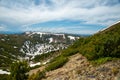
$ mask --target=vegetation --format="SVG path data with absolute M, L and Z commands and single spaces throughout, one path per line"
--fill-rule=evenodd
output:
M 63 56 L 58 56 L 60 57 L 56 57 L 51 63 L 47 65 L 45 69 L 46 71 L 50 71 L 61 67 L 68 61 L 68 58 Z
M 21 61 L 23 62 L 20 61 L 18 62 L 16 62 L 11 65 L 10 73 L 11 71 L 10 78 L 12 80 L 27 80 L 28 79 L 28 75 L 27 72 L 29 71 L 29 67 L 26 61 Z
M 10 79 L 9 75 L 5 74 L 0 74 L 0 80 L 10 80 Z
M 104 64 L 105 62 L 113 60 L 114 59 L 110 57 L 106 57 L 104 58 L 100 58 L 96 60 L 91 61 L 92 64 L 96 66 L 97 65 Z
M 86 38 L 81 42 L 79 42 L 83 45 L 78 46 L 79 48 L 79 52 L 88 58 L 88 60 L 96 60 L 100 58 L 104 58 L 108 57 L 115 58 L 120 58 L 120 53 L 119 55 L 120 51 L 120 30 L 119 26 L 120 28 L 120 23 L 118 24 L 117 24 L 111 27 L 106 30 L 96 34 L 88 38 Z
M 22 45 L 25 40 L 25 37 L 21 35 L 1 35 L 0 33 L 0 55 L 1 53 L 0 60 L 0 65 L 1 63 L 0 67 L 6 67 L 10 66 L 11 63 L 12 65 L 13 60 L 19 60 L 17 59 L 18 57 L 19 56 L 24 56 L 24 54 L 23 54 L 19 51 Z
M 63 56 L 68 57 L 77 53 L 78 53 L 78 50 L 77 49 L 73 49 L 69 48 L 65 50 L 64 50 L 62 54 Z

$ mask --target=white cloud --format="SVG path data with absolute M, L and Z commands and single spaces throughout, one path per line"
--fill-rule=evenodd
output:
M 46 3 L 46 1 L 44 0 L 39 1 L 41 2 L 40 5 L 36 5 L 34 4 L 34 0 L 1 0 L 0 5 L 0 21 L 3 21 L 12 24 L 26 25 L 29 24 L 39 23 L 51 21 L 68 20 L 72 20 L 85 21 L 85 24 L 94 24 L 109 25 L 113 23 L 118 20 L 120 20 L 120 12 L 119 7 L 120 9 L 120 4 L 119 0 L 89 0 L 91 1 L 87 0 L 48 0 L 52 3 L 50 4 Z
M 80 0 L 46 0 L 49 1 L 51 2 L 49 3 L 48 3 L 44 0 L 40 0 L 38 4 L 36 6 L 35 1 L 36 0 L 0 0 L 0 22 L 8 23 L 15 25 L 19 25 L 23 27 L 19 28 L 23 31 L 37 31 L 35 30 L 42 31 L 46 31 L 51 32 L 56 31 L 56 29 L 47 27 L 45 28 L 41 26 L 36 28 L 30 27 L 30 25 L 38 23 L 41 23 L 51 21 L 71 20 L 79 21 L 83 21 L 84 24 L 98 24 L 102 25 L 107 26 L 119 20 L 120 20 L 120 12 L 119 7 L 120 9 L 120 1 L 118 0 Z M 70 29 L 63 27 L 56 28 L 58 29 L 57 31 L 65 32 L 84 33 L 95 33 L 95 30 L 79 30 L 74 31 Z M 4 26 L 0 27 L 0 31 L 5 30 L 7 30 L 5 26 L 3 27 Z M 77 28 L 76 26 L 75 28 Z M 23 26 L 24 25 L 26 26 Z

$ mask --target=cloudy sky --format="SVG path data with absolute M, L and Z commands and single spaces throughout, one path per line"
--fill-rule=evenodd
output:
M 29 31 L 56 32 L 74 33 L 81 34 L 92 34 L 120 20 L 120 0 L 0 0 L 0 32 L 20 32 Z

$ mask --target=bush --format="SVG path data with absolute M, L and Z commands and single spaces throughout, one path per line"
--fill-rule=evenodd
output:
M 68 60 L 69 59 L 63 56 L 60 56 L 55 59 L 57 60 L 52 60 L 54 61 L 49 64 L 48 63 L 48 67 L 47 65 L 45 69 L 47 71 L 49 71 L 62 67 Z
M 77 49 L 73 49 L 69 48 L 70 49 L 66 49 L 63 53 L 62 55 L 67 57 L 75 54 L 79 52 Z

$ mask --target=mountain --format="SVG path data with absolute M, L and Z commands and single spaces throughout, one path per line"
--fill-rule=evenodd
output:
M 41 67 L 32 70 L 27 74 L 29 74 L 29 78 L 28 80 L 53 80 L 119 80 L 120 78 L 120 22 L 119 22 L 117 23 L 116 23 L 103 30 L 102 30 L 91 36 L 79 38 L 79 39 L 75 41 L 78 37 L 72 35 L 64 34 L 58 34 L 51 33 L 31 32 L 27 32 L 23 34 L 17 36 L 22 37 L 19 39 L 17 39 L 16 35 L 12 36 L 13 40 L 19 40 L 18 42 L 15 46 L 11 46 L 17 50 L 16 47 L 18 48 L 20 45 L 20 47 L 18 50 L 21 52 L 18 54 L 17 55 L 21 57 L 20 54 L 22 54 L 26 59 L 26 56 L 36 61 L 40 61 L 40 62 L 36 64 L 41 64 L 40 58 L 41 60 L 50 56 L 51 58 L 46 59 L 47 61 L 42 64 Z M 65 45 L 64 48 L 66 49 L 62 49 L 61 45 L 58 49 L 58 51 L 55 49 L 57 49 L 56 46 L 52 49 L 48 45 L 54 45 L 58 44 L 57 45 L 61 44 L 62 42 L 62 46 Z M 36 45 L 42 45 L 45 40 L 45 45 L 43 46 L 44 48 L 37 47 Z M 55 51 L 55 53 L 46 53 L 46 51 Z M 0 38 L 2 39 L 1 41 L 6 41 L 6 38 Z M 36 55 L 38 54 L 37 51 L 39 51 L 41 55 Z M 48 49 L 44 46 L 46 46 L 46 45 L 51 49 Z M 7 49 L 11 50 L 13 49 L 9 47 Z M 57 38 L 55 38 L 55 36 L 60 36 Z M 21 45 L 20 41 L 24 43 Z M 41 52 L 44 51 L 45 51 L 45 54 Z M 13 43 L 9 43 L 10 45 L 13 44 Z M 38 49 L 42 49 L 42 51 L 40 50 Z M 17 59 L 13 59 L 13 61 L 15 60 Z M 2 45 L 3 42 L 1 42 Z M 4 49 L 1 50 L 4 51 Z M 19 59 L 21 58 L 16 58 Z M 23 36 L 24 34 L 24 38 Z
M 26 59 L 30 59 L 28 60 L 34 59 L 35 56 L 38 55 L 45 53 L 47 53 L 55 51 L 61 50 L 66 48 L 78 39 L 79 39 L 79 36 L 74 35 L 70 34 L 65 34 L 55 33 L 39 32 L 24 32 L 26 33 L 18 34 L 0 34 L 0 67 L 6 67 L 8 66 L 14 61 L 25 58 Z
M 120 22 L 118 22 L 109 27 L 105 29 L 100 31 L 93 35 L 88 37 L 81 38 L 78 40 L 73 44 L 66 49 L 62 51 L 62 53 L 58 56 L 54 58 L 47 64 L 46 65 L 34 70 L 31 71 L 35 73 L 36 73 L 36 78 L 41 78 L 41 77 L 37 77 L 41 74 L 41 76 L 43 76 L 43 79 L 41 80 L 119 80 L 120 78 Z M 31 75 L 30 77 L 31 78 L 35 77 L 35 75 Z M 39 72 L 36 72 L 40 70 L 42 70 L 40 74 Z M 46 73 L 44 76 L 42 73 Z M 31 74 L 31 72 L 29 73 Z

